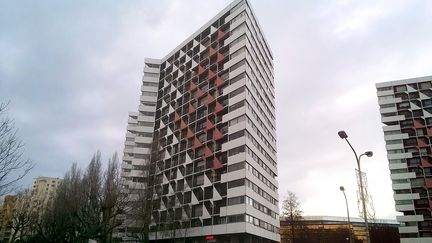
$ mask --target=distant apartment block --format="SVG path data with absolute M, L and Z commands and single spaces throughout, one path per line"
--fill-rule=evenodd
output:
M 40 212 L 45 209 L 49 202 L 54 199 L 56 192 L 58 187 L 62 181 L 63 180 L 59 178 L 47 177 L 39 176 L 33 182 L 31 199 L 34 204 L 33 208 L 39 212 Z
M 151 205 L 150 240 L 173 238 L 187 239 L 194 242 L 209 240 L 216 242 L 280 242 L 277 170 L 273 56 L 248 0 L 235 0 L 177 47 L 161 59 L 145 59 L 139 110 L 129 114 L 121 176 L 125 179 L 125 190 L 135 199 L 144 191 L 148 194 Z M 134 232 L 133 215 L 125 215 L 122 233 Z
M 431 149 L 432 139 L 432 76 L 378 83 L 376 84 L 378 99 L 387 151 L 396 207 L 397 211 L 402 212 L 404 216 L 398 216 L 397 220 L 402 224 L 399 228 L 402 243 L 409 242 L 421 243 L 432 242 L 432 153 Z

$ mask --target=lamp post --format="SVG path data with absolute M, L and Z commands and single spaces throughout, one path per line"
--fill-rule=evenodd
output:
M 358 173 L 360 184 L 360 195 L 362 203 L 364 221 L 365 221 L 366 232 L 367 242 L 370 243 L 370 238 L 368 222 L 367 215 L 365 199 L 363 182 L 361 169 L 360 162 L 362 156 L 365 155 L 368 157 L 372 157 L 373 156 L 373 152 L 371 151 L 367 151 L 362 154 L 358 156 L 355 150 L 347 138 L 348 138 L 348 136 L 344 130 L 338 132 L 338 134 L 340 138 L 345 140 L 348 144 L 352 150 L 355 156 L 357 164 L 358 169 Z
M 340 186 L 340 192 L 341 190 L 343 194 L 345 199 L 347 212 L 348 223 L 349 231 L 349 243 L 352 243 L 351 225 L 351 223 L 350 219 L 348 203 L 347 198 L 345 192 L 345 188 L 342 186 Z

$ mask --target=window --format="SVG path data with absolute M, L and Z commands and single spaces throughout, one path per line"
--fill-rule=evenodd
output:
M 239 55 L 245 52 L 244 47 L 241 48 L 232 54 L 231 53 L 230 59 L 233 59 Z
M 245 35 L 244 33 L 243 35 L 242 35 L 230 43 L 230 48 L 234 46 L 238 43 L 244 40 L 246 36 Z
M 195 172 L 198 172 L 204 170 L 205 166 L 205 162 L 201 160 L 202 161 L 195 162 Z
M 245 216 L 244 214 L 240 214 L 238 215 L 233 215 L 226 217 L 229 219 L 227 220 L 228 222 L 229 223 L 244 222 L 245 220 Z
M 382 88 L 378 88 L 377 91 L 387 91 L 392 89 L 392 87 L 380 87 Z
M 244 78 L 245 77 L 245 73 L 244 72 L 240 74 L 235 77 L 230 79 L 230 83 L 231 85 Z
M 198 204 L 200 205 L 193 205 L 192 208 L 192 217 L 198 217 L 202 216 L 203 212 L 203 208 L 202 204 Z
M 391 135 L 400 134 L 400 131 L 394 130 L 396 131 L 384 131 L 384 135 Z
M 204 175 L 202 174 L 200 175 L 196 175 L 195 177 L 195 181 L 194 186 L 199 186 L 204 184 Z
M 395 107 L 395 104 L 384 104 L 380 105 L 380 107 L 381 109 L 386 108 L 390 108 Z
M 184 203 L 190 203 L 191 201 L 191 191 L 187 191 L 189 192 L 185 192 L 184 195 Z
M 154 135 L 152 133 L 140 132 L 136 134 L 138 135 L 136 136 L 141 137 L 151 137 Z
M 229 98 L 232 98 L 244 92 L 245 90 L 245 86 L 243 86 L 239 88 L 230 93 L 229 94 Z
M 150 159 L 150 155 L 146 154 L 136 154 L 135 153 L 134 158 L 139 159 Z
M 427 107 L 432 106 L 432 99 L 427 99 L 429 100 L 422 100 L 423 107 Z
M 395 86 L 395 92 L 402 92 L 407 91 L 407 87 L 405 85 L 401 85 L 399 86 Z
M 141 126 L 153 127 L 154 123 L 152 122 L 150 122 L 138 121 L 138 125 Z
M 159 85 L 158 83 L 152 82 L 143 82 L 143 86 L 156 87 L 160 86 Z
M 232 72 L 237 69 L 245 65 L 245 60 L 243 60 L 239 62 L 232 66 L 231 65 L 230 72 Z
M 423 116 L 423 111 L 421 110 L 416 110 L 412 111 L 412 113 L 414 117 L 418 117 Z
M 204 199 L 211 199 L 213 196 L 213 186 L 208 186 L 210 187 L 206 187 L 204 190 Z
M 232 126 L 238 123 L 246 120 L 246 116 L 244 115 L 242 115 L 229 121 L 229 126 Z
M 144 72 L 144 76 L 147 77 L 151 77 L 158 78 L 159 77 L 159 73 L 154 73 Z
M 243 100 L 239 102 L 230 106 L 229 109 L 230 112 L 240 108 L 244 106 L 245 103 L 244 100 Z
M 240 179 L 236 180 L 228 182 L 228 187 L 229 189 L 232 188 L 243 186 L 245 185 L 245 180 L 243 179 Z
M 394 98 L 394 96 L 392 95 L 387 95 L 383 96 L 379 96 L 378 99 L 381 100 L 386 100 Z
M 432 87 L 431 82 L 424 82 L 419 84 L 420 89 L 431 89 Z
M 228 171 L 230 172 L 240 170 L 245 168 L 245 162 L 242 162 L 234 164 L 228 166 Z
M 398 103 L 398 107 L 402 109 L 405 108 L 410 108 L 410 103 L 408 102 L 403 102 L 399 104 Z
M 229 136 L 229 140 L 232 141 L 230 140 L 234 140 L 236 139 L 244 136 L 245 134 L 245 130 L 241 130 L 241 131 L 236 132 L 230 135 Z
M 142 111 L 141 110 L 140 115 L 149 116 L 155 116 L 155 112 L 152 112 Z
M 155 92 L 146 91 L 142 91 L 142 95 L 145 96 L 157 97 L 157 93 Z
M 423 187 L 424 185 L 424 179 L 420 178 L 414 178 L 416 179 L 411 179 L 411 186 L 414 187 Z
M 159 64 L 147 63 L 145 63 L 145 66 L 152 68 L 158 68 L 161 66 Z
M 243 196 L 240 196 L 238 197 L 229 198 L 228 201 L 228 205 L 231 205 L 244 204 L 245 200 L 245 197 Z
M 230 155 L 228 156 L 233 156 L 237 154 L 245 152 L 245 148 L 244 146 L 241 146 L 234 148 L 230 150 L 229 150 L 228 154 Z
M 156 105 L 156 103 L 155 102 L 151 102 L 145 101 L 140 103 L 145 106 L 150 106 L 155 107 Z
M 416 132 L 417 136 L 424 136 L 424 132 L 423 129 L 417 129 Z

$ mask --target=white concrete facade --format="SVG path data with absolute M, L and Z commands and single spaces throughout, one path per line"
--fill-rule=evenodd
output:
M 160 60 L 147 58 L 146 57 L 143 71 L 144 73 L 141 86 L 140 105 L 139 103 L 138 112 L 130 112 L 128 121 L 124 151 L 123 152 L 122 166 L 123 192 L 129 194 L 131 202 L 143 196 L 148 185 L 149 167 L 151 153 L 151 149 L 153 142 L 153 131 L 155 117 L 157 96 L 159 81 L 159 70 Z M 134 216 L 134 210 L 128 209 L 125 214 L 121 216 L 122 224 L 119 228 L 117 236 L 122 238 L 126 242 L 134 239 L 131 232 L 136 232 L 136 227 L 142 227 L 142 222 L 138 220 Z

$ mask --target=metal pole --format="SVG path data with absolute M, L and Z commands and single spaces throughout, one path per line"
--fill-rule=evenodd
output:
M 357 154 L 353 147 L 350 143 L 346 137 L 344 138 L 348 144 L 351 148 L 356 158 L 358 169 L 360 184 L 360 190 L 363 212 L 364 222 L 365 220 L 366 233 L 367 243 L 370 243 L 370 239 L 368 222 L 367 215 L 365 199 L 364 193 L 364 189 L 362 175 L 360 163 L 361 156 L 365 155 L 366 154 L 362 154 L 359 156 L 357 156 Z
M 352 240 L 351 223 L 350 219 L 348 203 L 347 198 L 345 192 L 345 190 L 343 186 L 341 186 L 340 189 L 343 193 L 345 199 L 347 212 L 348 223 L 349 231 L 349 243 L 353 243 Z

